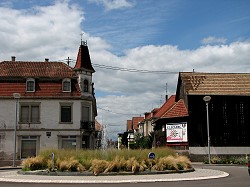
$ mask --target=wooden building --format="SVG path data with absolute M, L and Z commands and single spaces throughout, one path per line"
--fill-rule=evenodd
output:
M 187 72 L 181 72 L 179 75 L 176 93 L 176 102 L 182 98 L 188 110 L 189 115 L 188 124 L 188 135 L 189 149 L 191 154 L 207 154 L 205 147 L 208 145 L 206 105 L 203 98 L 210 95 L 211 99 L 208 105 L 211 152 L 213 154 L 250 154 L 250 73 L 209 73 Z

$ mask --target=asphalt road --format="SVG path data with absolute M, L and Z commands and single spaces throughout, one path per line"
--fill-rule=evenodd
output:
M 220 187 L 250 187 L 250 177 L 248 174 L 247 166 L 216 166 L 200 165 L 196 165 L 193 167 L 198 168 L 212 169 L 224 171 L 230 174 L 229 176 L 225 178 L 213 179 L 204 180 L 192 181 L 185 181 L 171 182 L 137 183 L 112 184 L 46 184 L 24 183 L 10 183 L 2 182 L 0 183 L 0 187 L 60 187 L 114 187 L 153 187 L 151 186 L 164 187 L 168 186 L 175 187 L 209 187 L 213 186 Z M 3 172 L 5 171 L 0 171 Z

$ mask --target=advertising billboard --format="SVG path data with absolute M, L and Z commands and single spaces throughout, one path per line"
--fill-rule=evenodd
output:
M 188 141 L 187 132 L 187 122 L 181 122 L 179 123 L 170 123 L 166 124 L 166 136 L 167 142 L 186 142 Z

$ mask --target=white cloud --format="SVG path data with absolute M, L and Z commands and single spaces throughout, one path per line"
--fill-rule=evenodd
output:
M 101 38 L 93 36 L 89 33 L 85 32 L 83 38 L 88 40 L 89 49 L 92 63 L 125 68 L 150 70 L 155 71 L 168 71 L 172 74 L 157 74 L 135 73 L 96 68 L 96 73 L 93 74 L 97 98 L 98 112 L 98 120 L 107 125 L 108 130 L 110 137 L 115 138 L 117 133 L 125 131 L 126 125 L 126 120 L 131 119 L 133 115 L 126 115 L 129 114 L 142 115 L 156 107 L 158 107 L 164 102 L 166 82 L 168 85 L 168 95 L 175 94 L 178 74 L 179 71 L 188 71 L 213 72 L 250 72 L 249 60 L 250 58 L 250 41 L 235 42 L 225 45 L 202 46 L 193 50 L 180 50 L 178 46 L 166 45 L 158 46 L 150 45 L 133 48 L 126 51 L 124 56 L 118 56 L 110 52 L 110 44 Z M 12 55 L 16 56 L 18 60 L 29 60 L 27 61 L 42 60 L 47 57 L 52 60 L 60 60 L 69 57 L 76 60 L 80 40 L 81 26 L 81 22 L 84 20 L 83 13 L 77 6 L 71 5 L 66 1 L 60 1 L 51 6 L 43 7 L 34 7 L 32 10 L 24 11 L 0 7 L 0 61 L 9 60 Z
M 23 59 L 23 60 L 27 59 L 40 60 L 46 57 L 50 56 L 50 58 L 55 59 L 66 54 L 73 54 L 72 46 L 76 45 L 77 39 L 80 41 L 80 36 L 81 30 L 80 25 L 83 19 L 83 12 L 76 6 L 67 4 L 67 1 L 57 1 L 54 5 L 43 7 L 33 7 L 28 10 L 17 10 L 9 8 L 0 7 L 1 14 L 0 15 L 0 36 L 1 40 L 0 53 L 1 58 L 6 58 L 6 56 L 17 56 L 17 60 Z
M 109 11 L 110 10 L 118 9 L 127 8 L 133 7 L 133 3 L 128 1 L 129 0 L 89 0 L 89 2 L 97 3 L 98 4 L 102 4 L 105 8 L 105 9 Z
M 201 43 L 204 44 L 225 44 L 227 40 L 227 39 L 223 37 L 219 38 L 213 36 L 209 36 L 209 37 L 202 39 Z

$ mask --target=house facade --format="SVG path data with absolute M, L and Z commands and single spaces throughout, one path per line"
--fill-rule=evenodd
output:
M 209 73 L 187 72 L 183 72 L 179 74 L 178 83 L 176 93 L 176 100 L 183 99 L 184 102 L 188 110 L 189 115 L 188 124 L 188 137 L 190 154 L 207 154 L 208 138 L 207 129 L 209 125 L 209 129 L 211 150 L 211 154 L 241 154 L 245 155 L 250 153 L 250 93 L 250 73 Z M 206 105 L 203 99 L 206 96 L 210 96 L 211 100 L 208 104 L 209 123 L 208 125 L 207 120 Z
M 17 159 L 25 158 L 37 155 L 40 150 L 48 148 L 94 149 L 96 144 L 95 121 L 95 117 L 97 116 L 96 101 L 94 94 L 94 85 L 92 81 L 92 74 L 96 71 L 92 68 L 88 47 L 83 41 L 79 48 L 75 67 L 73 68 L 62 62 L 51 62 L 47 59 L 43 62 L 16 61 L 15 57 L 12 57 L 11 61 L 4 61 L 0 63 L 0 159 L 12 159 L 15 153 Z

